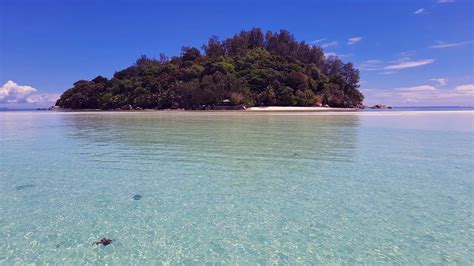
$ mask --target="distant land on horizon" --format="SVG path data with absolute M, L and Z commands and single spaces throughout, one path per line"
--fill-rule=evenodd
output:
M 111 79 L 99 76 L 91 80 L 82 80 L 75 82 L 73 87 L 64 92 L 55 104 L 66 109 L 99 109 L 103 110 L 126 109 L 168 109 L 205 110 L 223 108 L 238 109 L 242 106 L 308 106 L 361 107 L 364 97 L 359 90 L 359 72 L 350 62 L 344 63 L 336 56 L 325 56 L 322 48 L 308 44 L 303 41 L 297 41 L 291 33 L 285 30 L 277 32 L 268 31 L 264 34 L 260 28 L 253 28 L 247 31 L 242 31 L 230 38 L 221 41 L 215 36 L 210 37 L 208 43 L 202 46 L 201 50 L 194 47 L 182 47 L 182 55 L 169 58 L 161 53 L 159 59 L 142 56 L 131 66 L 115 73 Z

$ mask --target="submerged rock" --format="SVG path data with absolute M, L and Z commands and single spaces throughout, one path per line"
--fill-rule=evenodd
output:
M 143 197 L 141 195 L 137 194 L 138 195 L 134 195 L 133 198 L 135 200 L 139 200 Z
M 15 189 L 17 190 L 21 190 L 29 188 L 35 187 L 35 186 L 31 184 L 26 184 L 28 185 L 24 185 L 16 186 Z
M 101 244 L 105 246 L 106 246 L 112 243 L 114 241 L 110 239 L 108 239 L 104 237 L 105 238 L 100 239 L 102 240 L 96 241 L 91 245 L 101 245 Z

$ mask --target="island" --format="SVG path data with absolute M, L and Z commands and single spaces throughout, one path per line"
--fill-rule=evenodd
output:
M 157 58 L 142 56 L 131 66 L 115 73 L 111 79 L 99 76 L 91 80 L 81 80 L 74 83 L 72 87 L 63 93 L 56 104 L 59 108 L 67 109 L 133 110 L 154 109 L 218 110 L 236 110 L 248 107 L 283 106 L 350 108 L 362 107 L 363 95 L 359 90 L 359 72 L 350 62 L 344 63 L 336 56 L 325 56 L 322 48 L 295 39 L 294 35 L 284 29 L 277 32 L 268 31 L 264 33 L 257 27 L 221 41 L 217 36 L 210 37 L 208 42 L 199 49 L 194 47 L 182 47 L 180 56 L 166 57 L 163 53 Z

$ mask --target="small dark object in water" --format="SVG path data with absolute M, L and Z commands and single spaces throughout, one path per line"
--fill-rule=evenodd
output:
M 138 195 L 134 195 L 133 198 L 135 200 L 139 200 L 143 197 L 142 196 L 137 194 Z
M 102 240 L 96 241 L 92 244 L 95 245 L 93 244 L 98 245 L 100 245 L 101 244 L 105 246 L 106 246 L 112 243 L 114 241 L 110 239 L 108 239 L 104 237 L 105 238 L 100 239 Z
M 16 186 L 15 189 L 17 190 L 21 190 L 34 187 L 36 186 L 29 184 L 25 185 Z
M 58 244 L 57 243 L 56 248 L 59 248 L 60 246 L 60 244 Z
M 293 156 L 299 156 L 299 154 L 298 153 L 294 153 Z

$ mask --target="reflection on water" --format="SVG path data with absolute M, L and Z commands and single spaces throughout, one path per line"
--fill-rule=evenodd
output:
M 300 151 L 318 154 L 315 159 L 322 160 L 343 159 L 350 160 L 357 143 L 357 127 L 359 118 L 356 116 L 342 117 L 336 120 L 330 117 L 324 116 L 308 118 L 302 117 L 294 117 L 290 119 L 286 117 L 229 115 L 224 116 L 216 114 L 184 113 L 169 114 L 165 114 L 121 115 L 85 115 L 68 117 L 68 135 L 74 138 L 81 139 L 83 147 L 94 146 L 111 146 L 116 145 L 119 153 L 137 152 L 144 157 L 152 160 L 154 155 L 180 156 L 189 152 L 201 153 L 201 157 L 205 157 L 242 159 L 246 157 L 269 157 L 274 159 L 291 157 L 303 157 Z M 122 153 L 126 158 L 130 156 Z
M 474 186 L 472 178 L 474 142 L 472 132 L 441 130 L 426 122 L 434 118 L 423 116 L 391 116 L 385 118 L 357 115 L 263 114 L 181 112 L 159 112 L 155 113 L 111 113 L 0 115 L 3 154 L 0 175 L 0 248 L 0 263 L 105 263 L 164 263 L 181 264 L 204 263 L 273 264 L 362 263 L 456 263 L 467 264 L 472 262 L 472 210 Z M 473 117 L 469 115 L 436 116 L 435 122 L 467 126 Z M 90 245 L 103 237 L 114 239 L 113 243 L 105 248 Z
M 68 135 L 80 141 L 81 160 L 99 163 L 101 168 L 134 171 L 138 168 L 143 172 L 156 172 L 161 167 L 182 169 L 181 175 L 189 175 L 206 173 L 210 171 L 234 175 L 240 178 L 260 176 L 266 176 L 270 170 L 286 172 L 290 169 L 296 171 L 299 164 L 319 165 L 318 161 L 348 161 L 353 159 L 357 135 L 357 117 L 349 117 L 336 121 L 327 117 L 314 117 L 308 124 L 308 119 L 263 116 L 245 117 L 238 115 L 226 116 L 178 113 L 172 114 L 129 115 L 124 117 L 115 115 L 92 115 L 67 117 L 71 127 L 68 131 Z

